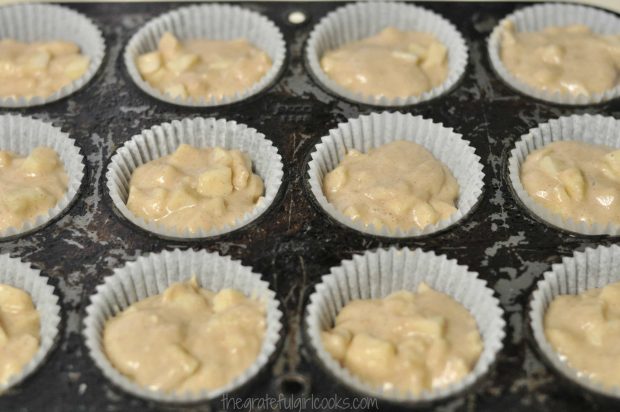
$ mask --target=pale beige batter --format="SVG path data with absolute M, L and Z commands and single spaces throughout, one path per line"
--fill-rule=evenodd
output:
M 81 54 L 79 48 L 75 43 L 63 41 L 54 41 L 27 43 L 20 42 L 12 39 L 0 39 L 0 97 L 7 98 L 17 98 L 21 97 L 30 98 L 36 96 L 47 97 L 85 74 L 90 64 L 90 57 Z
M 565 218 L 592 223 L 606 224 L 611 223 L 620 224 L 620 151 L 609 147 L 592 145 L 577 141 L 557 141 L 530 153 L 525 160 L 521 169 L 521 181 L 528 194 L 538 203 Z
M 343 307 L 338 315 L 333 329 L 322 332 L 322 340 L 326 350 L 343 366 L 367 383 L 386 390 L 410 391 L 417 395 L 424 390 L 431 390 L 460 381 L 472 370 L 478 359 L 483 347 L 475 319 L 462 305 L 443 293 L 437 292 L 422 282 L 415 293 L 404 291 L 396 292 L 383 299 L 353 300 Z
M 54 207 L 67 191 L 68 176 L 58 155 L 53 149 L 45 147 L 37 147 L 26 157 L 22 157 L 10 152 L 0 150 L 0 230 L 4 230 L 10 227 L 19 228 L 26 222 L 33 219 Z
M 564 295 L 556 297 L 551 303 L 545 315 L 544 322 L 545 334 L 552 347 L 556 350 L 562 359 L 582 374 L 606 386 L 620 386 L 620 282 L 608 285 L 603 288 L 591 289 L 578 295 Z
M 395 141 L 371 150 L 366 154 L 353 150 L 349 151 L 339 165 L 325 176 L 323 183 L 323 189 L 328 201 L 347 216 L 354 220 L 359 220 L 366 225 L 373 225 L 378 228 L 386 226 L 392 231 L 398 229 L 407 230 L 415 227 L 421 229 L 448 217 L 456 211 L 455 203 L 459 193 L 459 186 L 449 169 L 422 146 L 408 141 Z
M 251 211 L 262 196 L 264 191 L 263 179 L 253 173 L 251 161 L 246 154 L 237 150 L 227 150 L 220 148 L 196 148 L 182 143 L 173 154 L 146 163 L 134 170 L 131 178 L 127 207 L 135 214 L 149 221 L 159 222 L 165 226 L 182 231 L 186 229 L 193 233 L 232 224 L 246 213 Z
M 620 69 L 620 35 L 600 35 L 593 33 L 589 27 L 581 25 L 575 25 L 563 27 L 551 27 L 539 32 L 516 32 L 513 22 L 508 21 L 502 26 L 501 47 L 501 59 L 506 68 L 517 78 L 533 87 L 546 91 L 572 95 L 601 93 L 618 85 Z
M 136 383 L 151 390 L 182 393 L 222 387 L 244 372 L 256 359 L 261 348 L 266 326 L 266 317 L 263 304 L 233 289 L 225 289 L 217 293 L 199 287 L 194 279 L 188 282 L 172 284 L 162 295 L 153 296 L 133 304 L 105 324 L 103 336 L 104 349 L 113 366 Z
M 186 41 L 182 43 L 170 33 L 166 32 L 160 40 L 158 50 L 141 55 L 137 59 L 137 67 L 143 78 L 153 87 L 173 97 L 220 100 L 227 96 L 232 96 L 238 92 L 242 92 L 256 83 L 268 72 L 272 65 L 271 59 L 265 52 L 253 46 L 247 39 L 223 40 L 195 39 Z
M 448 73 L 447 48 L 431 34 L 411 31 L 401 31 L 393 27 L 387 27 L 376 35 L 344 45 L 336 49 L 326 52 L 321 59 L 321 67 L 329 77 L 341 86 L 353 92 L 368 96 L 393 98 L 413 96 L 417 96 L 443 83 Z
M 0 284 L 0 384 L 5 384 L 14 375 L 19 373 L 27 363 L 31 361 L 39 348 L 40 330 L 40 321 L 39 314 L 34 305 L 29 294 L 17 288 L 4 284 Z

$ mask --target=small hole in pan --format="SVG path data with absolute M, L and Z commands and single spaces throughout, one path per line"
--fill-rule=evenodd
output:
M 304 24 L 303 23 L 307 21 L 307 16 L 303 11 L 295 10 L 296 11 L 291 11 L 288 15 L 287 19 L 289 23 L 296 25 Z
M 277 383 L 277 388 L 279 392 L 286 396 L 301 396 L 309 394 L 310 385 L 308 379 L 304 376 L 296 373 L 292 373 L 282 376 Z

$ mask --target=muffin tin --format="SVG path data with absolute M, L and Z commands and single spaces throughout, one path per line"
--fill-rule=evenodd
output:
M 561 258 L 593 246 L 614 244 L 617 238 L 574 235 L 545 225 L 526 212 L 511 193 L 507 171 L 508 155 L 522 134 L 551 118 L 586 113 L 620 117 L 620 101 L 614 100 L 595 106 L 567 107 L 535 100 L 511 89 L 492 71 L 485 42 L 499 20 L 526 4 L 504 3 L 416 3 L 441 15 L 455 25 L 469 46 L 469 62 L 463 78 L 450 92 L 432 100 L 397 110 L 426 118 L 452 128 L 472 144 L 484 167 L 484 190 L 481 202 L 460 223 L 444 231 L 414 239 L 389 239 L 359 233 L 329 218 L 314 200 L 307 182 L 308 162 L 317 142 L 340 122 L 384 109 L 347 102 L 319 87 L 309 74 L 304 59 L 305 41 L 319 19 L 342 4 L 338 3 L 276 3 L 245 3 L 241 6 L 264 14 L 280 28 L 286 41 L 288 61 L 274 86 L 246 101 L 215 108 L 186 108 L 156 101 L 134 85 L 123 62 L 123 50 L 131 36 L 151 19 L 181 5 L 168 3 L 104 4 L 72 4 L 68 6 L 91 18 L 104 34 L 107 50 L 101 69 L 90 83 L 68 98 L 36 108 L 0 111 L 31 116 L 50 122 L 66 131 L 81 149 L 86 163 L 84 182 L 72 208 L 47 227 L 17 239 L 0 242 L 0 253 L 8 253 L 30 263 L 49 277 L 60 297 L 62 321 L 58 345 L 35 374 L 0 396 L 0 410 L 45 411 L 205 410 L 206 403 L 179 408 L 135 398 L 108 381 L 89 357 L 82 334 L 85 309 L 97 285 L 116 268 L 147 253 L 178 248 L 204 249 L 237 259 L 264 277 L 282 304 L 284 333 L 272 364 L 239 390 L 211 402 L 212 408 L 233 410 L 234 397 L 265 399 L 266 394 L 277 400 L 280 395 L 321 399 L 352 402 L 356 395 L 321 366 L 305 335 L 303 320 L 309 294 L 332 266 L 372 248 L 395 246 L 417 248 L 447 256 L 474 271 L 494 289 L 505 312 L 507 337 L 493 369 L 472 388 L 438 405 L 447 410 L 619 410 L 620 402 L 601 397 L 562 378 L 543 362 L 529 328 L 528 305 L 537 280 Z M 198 116 L 232 120 L 256 129 L 274 143 L 284 162 L 284 181 L 271 207 L 263 215 L 243 228 L 211 239 L 186 242 L 159 238 L 130 223 L 115 209 L 107 190 L 105 172 L 114 151 L 143 129 L 182 118 Z M 303 12 L 307 18 L 300 24 L 288 23 L 291 12 Z M 318 403 L 313 410 L 332 410 L 334 404 Z M 379 407 L 391 410 L 402 406 L 380 401 Z M 367 411 L 377 409 L 366 401 Z M 311 410 L 309 401 L 302 409 Z

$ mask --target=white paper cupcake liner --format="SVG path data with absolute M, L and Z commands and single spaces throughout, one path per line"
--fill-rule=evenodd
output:
M 279 303 L 265 281 L 250 268 L 229 257 L 203 251 L 175 250 L 140 257 L 115 270 L 113 275 L 106 278 L 103 284 L 98 286 L 96 292 L 91 298 L 91 304 L 87 307 L 83 334 L 91 356 L 106 377 L 123 390 L 139 397 L 163 402 L 186 403 L 209 400 L 236 389 L 250 380 L 267 364 L 277 345 L 280 336 L 282 312 L 278 309 Z M 253 299 L 257 299 L 265 304 L 266 320 L 266 330 L 261 350 L 254 363 L 230 383 L 216 390 L 206 390 L 196 393 L 177 394 L 150 390 L 132 381 L 112 366 L 104 352 L 102 337 L 106 321 L 119 313 L 135 302 L 164 292 L 172 283 L 190 280 L 195 275 L 199 286 L 217 292 L 226 288 L 237 289 Z
M 41 275 L 40 271 L 31 267 L 29 263 L 23 262 L 17 258 L 13 258 L 6 254 L 0 254 L 0 284 L 6 284 L 21 289 L 29 294 L 40 316 L 40 341 L 39 348 L 32 359 L 24 366 L 20 373 L 14 375 L 4 384 L 0 384 L 0 394 L 21 382 L 41 366 L 55 344 L 57 340 L 61 316 L 58 296 L 54 292 L 54 287 L 48 284 L 48 278 Z
M 620 225 L 611 223 L 605 224 L 596 223 L 592 224 L 568 218 L 564 218 L 536 202 L 527 192 L 521 182 L 520 173 L 522 164 L 530 153 L 553 142 L 573 140 L 596 145 L 603 145 L 615 148 L 620 148 L 620 120 L 599 115 L 590 115 L 586 114 L 557 118 L 533 128 L 518 141 L 511 152 L 508 164 L 509 179 L 515 194 L 527 209 L 540 219 L 552 226 L 583 235 L 620 235 Z
M 620 398 L 620 387 L 605 387 L 569 366 L 567 362 L 563 361 L 547 339 L 544 332 L 544 316 L 552 301 L 559 295 L 575 295 L 594 288 L 600 288 L 612 283 L 620 281 L 620 272 L 618 268 L 620 261 L 620 246 L 612 245 L 608 247 L 586 248 L 584 252 L 577 252 L 571 257 L 564 257 L 561 263 L 553 264 L 551 270 L 545 273 L 543 278 L 538 282 L 530 304 L 530 324 L 536 343 L 552 366 L 566 378 L 594 392 L 608 396 Z
M 68 177 L 67 191 L 53 208 L 31 220 L 27 221 L 19 228 L 10 228 L 0 231 L 0 239 L 21 235 L 37 230 L 68 209 L 76 197 L 81 185 L 84 175 L 84 159 L 73 139 L 69 138 L 68 133 L 62 132 L 60 128 L 34 118 L 15 115 L 0 115 L 0 150 L 7 150 L 23 156 L 29 155 L 32 150 L 40 146 L 52 148 L 57 152 L 63 164 Z
M 131 38 L 124 53 L 124 60 L 130 76 L 137 86 L 152 97 L 172 104 L 195 107 L 209 107 L 229 104 L 246 99 L 261 92 L 273 83 L 282 68 L 286 55 L 286 45 L 282 34 L 274 23 L 262 15 L 238 6 L 211 4 L 209 5 L 197 5 L 180 8 L 164 14 L 150 21 Z M 139 55 L 156 50 L 159 41 L 164 32 L 171 32 L 181 40 L 204 38 L 215 40 L 229 40 L 244 38 L 269 55 L 273 65 L 264 77 L 249 88 L 219 100 L 214 97 L 208 100 L 204 99 L 173 97 L 158 90 L 143 79 L 136 66 L 135 61 Z
M 318 143 L 309 163 L 308 180 L 313 195 L 322 208 L 333 218 L 342 224 L 359 231 L 378 236 L 399 238 L 421 236 L 440 231 L 449 227 L 471 212 L 481 197 L 483 189 L 483 167 L 473 147 L 458 134 L 451 129 L 427 119 L 409 114 L 383 112 L 367 115 L 341 123 Z M 396 140 L 407 140 L 421 145 L 431 152 L 433 156 L 448 167 L 458 182 L 459 188 L 459 196 L 456 203 L 457 210 L 448 218 L 427 226 L 422 230 L 416 227 L 406 230 L 390 231 L 388 227 L 377 228 L 372 225 L 367 226 L 359 220 L 353 220 L 345 215 L 327 200 L 323 191 L 323 180 L 325 175 L 336 167 L 344 158 L 347 152 L 352 149 L 364 152 Z
M 352 260 L 344 260 L 340 266 L 332 268 L 329 275 L 325 275 L 313 294 L 307 307 L 306 324 L 309 339 L 323 365 L 342 382 L 351 388 L 365 394 L 399 402 L 428 402 L 451 396 L 466 389 L 486 373 L 502 347 L 505 323 L 499 301 L 493 296 L 493 292 L 477 274 L 445 256 L 419 250 L 389 248 L 366 252 L 362 255 L 355 255 Z M 418 395 L 394 391 L 385 391 L 365 383 L 338 363 L 324 348 L 320 335 L 321 331 L 332 328 L 337 314 L 349 301 L 357 299 L 378 299 L 400 290 L 417 291 L 417 287 L 422 281 L 438 292 L 445 293 L 463 305 L 475 319 L 484 345 L 483 350 L 474 368 L 463 380 L 445 387 L 423 392 Z
M 468 49 L 462 36 L 450 22 L 433 12 L 410 4 L 386 2 L 361 2 L 347 5 L 332 12 L 322 19 L 310 34 L 306 49 L 306 57 L 310 72 L 323 86 L 345 99 L 359 103 L 378 106 L 407 106 L 435 98 L 447 92 L 455 85 L 465 72 L 468 58 Z M 331 79 L 321 68 L 320 60 L 325 53 L 348 43 L 372 36 L 390 25 L 402 30 L 432 33 L 448 50 L 448 75 L 442 84 L 418 96 L 401 97 L 394 99 L 364 95 L 348 90 Z
M 273 202 L 282 183 L 283 165 L 276 147 L 259 132 L 242 124 L 221 119 L 207 118 L 186 119 L 161 124 L 134 136 L 121 147 L 112 158 L 106 174 L 108 190 L 115 206 L 123 216 L 139 227 L 166 238 L 183 239 L 196 239 L 215 236 L 233 231 L 247 225 L 265 212 Z M 247 154 L 252 161 L 253 171 L 264 180 L 265 193 L 252 210 L 236 220 L 234 224 L 208 230 L 201 230 L 191 233 L 187 230 L 179 231 L 156 222 L 136 216 L 126 205 L 129 193 L 131 175 L 136 168 L 152 160 L 171 154 L 183 143 L 201 148 L 210 147 L 221 147 L 227 149 L 238 149 Z
M 558 4 L 542 4 L 522 8 L 504 18 L 494 29 L 488 40 L 488 51 L 493 68 L 503 81 L 513 88 L 525 94 L 538 99 L 560 104 L 573 105 L 580 105 L 595 104 L 607 101 L 620 96 L 620 85 L 604 92 L 588 95 L 579 95 L 575 96 L 567 93 L 545 91 L 530 85 L 518 79 L 505 67 L 500 57 L 502 25 L 507 21 L 513 22 L 517 32 L 527 32 L 540 31 L 551 26 L 565 26 L 575 24 L 585 24 L 595 33 L 602 35 L 620 34 L 620 18 L 614 14 L 597 9 L 580 5 Z
M 10 38 L 25 42 L 60 40 L 69 41 L 78 45 L 82 54 L 90 57 L 90 66 L 83 76 L 47 97 L 38 96 L 28 99 L 21 97 L 17 99 L 0 97 L 0 107 L 9 108 L 29 107 L 42 105 L 59 100 L 75 92 L 87 84 L 94 76 L 101 64 L 105 53 L 105 43 L 101 31 L 89 18 L 68 8 L 55 5 L 41 4 L 19 4 L 0 7 L 0 39 Z

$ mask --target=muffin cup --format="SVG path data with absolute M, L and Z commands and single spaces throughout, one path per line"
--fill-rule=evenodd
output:
M 0 39 L 10 38 L 25 42 L 52 40 L 61 40 L 73 42 L 79 46 L 82 54 L 90 57 L 90 65 L 86 72 L 78 79 L 47 97 L 37 96 L 29 99 L 22 97 L 16 99 L 0 97 L 0 107 L 7 108 L 21 108 L 42 105 L 59 100 L 75 92 L 87 84 L 94 76 L 101 64 L 105 53 L 105 43 L 101 31 L 89 18 L 68 8 L 55 5 L 41 4 L 19 4 L 8 6 L 0 7 Z
M 26 157 L 35 147 L 44 146 L 54 149 L 58 154 L 63 164 L 68 177 L 67 191 L 54 207 L 30 220 L 25 222 L 21 227 L 0 230 L 0 239 L 21 235 L 37 230 L 68 209 L 76 197 L 84 176 L 84 159 L 73 139 L 69 138 L 68 133 L 62 132 L 60 128 L 48 123 L 33 118 L 16 115 L 0 115 L 0 150 L 7 150 Z
M 141 257 L 115 270 L 113 275 L 106 278 L 103 284 L 98 286 L 86 311 L 83 334 L 91 357 L 107 378 L 123 390 L 139 397 L 152 400 L 175 403 L 189 403 L 210 400 L 236 389 L 250 380 L 266 365 L 274 352 L 280 336 L 282 312 L 278 309 L 279 303 L 265 281 L 250 268 L 228 257 L 204 251 L 182 250 L 175 249 Z M 201 287 L 217 292 L 225 288 L 234 288 L 254 299 L 258 299 L 266 305 L 266 330 L 261 350 L 254 363 L 230 383 L 216 390 L 205 390 L 198 393 L 187 392 L 180 394 L 149 390 L 132 381 L 112 366 L 104 352 L 102 337 L 106 321 L 115 316 L 132 304 L 148 297 L 163 293 L 172 283 L 190 280 L 194 276 Z
M 193 240 L 227 233 L 242 227 L 254 220 L 264 213 L 273 202 L 281 186 L 283 173 L 283 164 L 276 148 L 264 135 L 251 128 L 233 121 L 219 120 L 212 118 L 185 119 L 161 124 L 134 136 L 121 147 L 112 158 L 106 174 L 108 190 L 115 206 L 123 216 L 141 228 L 166 238 Z M 192 233 L 187 230 L 181 232 L 158 223 L 136 216 L 126 205 L 129 193 L 131 175 L 136 168 L 148 162 L 172 153 L 183 143 L 202 148 L 209 147 L 222 147 L 226 149 L 239 149 L 251 157 L 254 171 L 264 180 L 265 193 L 252 210 L 236 220 L 234 224 L 208 230 L 202 230 Z
M 361 393 L 397 402 L 429 402 L 451 396 L 466 389 L 488 371 L 502 345 L 505 323 L 499 301 L 493 296 L 493 292 L 477 274 L 445 256 L 419 250 L 389 248 L 366 252 L 362 255 L 355 255 L 352 260 L 344 260 L 340 266 L 332 268 L 329 275 L 324 275 L 310 299 L 306 315 L 306 324 L 309 340 L 316 351 L 318 358 L 329 371 L 347 386 Z M 320 332 L 332 327 L 339 311 L 349 302 L 356 299 L 378 299 L 400 290 L 416 291 L 421 282 L 427 283 L 431 288 L 448 295 L 463 305 L 475 319 L 484 344 L 484 348 L 474 368 L 463 380 L 445 387 L 430 391 L 425 391 L 418 395 L 409 392 L 385 391 L 365 383 L 338 363 L 324 348 L 321 339 Z
M 408 114 L 383 112 L 367 115 L 341 123 L 317 144 L 309 162 L 308 181 L 313 195 L 325 212 L 342 224 L 364 233 L 379 236 L 398 238 L 421 236 L 440 231 L 449 227 L 471 212 L 481 197 L 484 183 L 483 167 L 473 147 L 458 134 L 451 129 L 430 120 Z M 433 156 L 449 168 L 459 184 L 459 197 L 457 201 L 457 211 L 448 218 L 428 226 L 421 230 L 416 227 L 406 230 L 391 231 L 385 226 L 377 228 L 372 225 L 366 226 L 359 220 L 352 220 L 330 203 L 325 196 L 322 187 L 324 176 L 339 165 L 349 150 L 354 149 L 364 152 L 396 140 L 407 140 L 421 145 L 431 152 Z
M 620 96 L 620 85 L 604 92 L 587 95 L 579 95 L 575 96 L 567 93 L 545 91 L 530 85 L 520 80 L 505 67 L 500 57 L 502 24 L 511 20 L 514 24 L 517 32 L 527 32 L 540 31 L 551 26 L 564 26 L 574 24 L 585 24 L 595 33 L 601 35 L 620 34 L 620 18 L 611 13 L 597 9 L 580 5 L 558 4 L 542 4 L 522 8 L 504 18 L 494 29 L 487 42 L 489 56 L 494 69 L 504 82 L 514 89 L 532 97 L 554 103 L 570 105 L 580 105 L 595 104 L 607 101 Z
M 590 115 L 586 114 L 557 118 L 533 128 L 518 141 L 510 154 L 508 165 L 509 179 L 515 194 L 526 208 L 537 217 L 552 226 L 583 235 L 609 235 L 616 236 L 620 235 L 620 225 L 611 223 L 605 225 L 598 223 L 590 224 L 570 218 L 564 218 L 539 204 L 530 196 L 522 185 L 520 175 L 521 167 L 528 155 L 532 152 L 556 141 L 581 141 L 589 144 L 609 146 L 615 148 L 620 148 L 618 137 L 620 133 L 620 120 L 599 115 Z
M 590 289 L 603 287 L 611 283 L 620 281 L 620 273 L 617 269 L 620 261 L 620 246 L 612 245 L 608 247 L 586 248 L 584 252 L 577 252 L 571 257 L 564 257 L 561 263 L 553 264 L 551 270 L 545 273 L 543 278 L 538 282 L 530 304 L 530 323 L 536 343 L 543 354 L 555 369 L 567 379 L 599 394 L 616 398 L 620 398 L 620 387 L 605 387 L 599 383 L 580 373 L 561 358 L 548 341 L 544 332 L 544 316 L 551 302 L 560 295 L 576 295 Z
M 32 359 L 27 363 L 20 372 L 14 375 L 4 384 L 0 384 L 0 394 L 19 384 L 41 366 L 57 341 L 60 321 L 60 309 L 58 296 L 54 294 L 54 287 L 48 284 L 48 278 L 41 275 L 40 271 L 31 267 L 29 263 L 23 262 L 17 258 L 13 258 L 6 254 L 0 254 L 0 284 L 6 284 L 21 289 L 29 294 L 40 316 L 40 341 L 39 348 Z
M 171 104 L 195 107 L 209 107 L 229 104 L 241 101 L 259 93 L 274 83 L 283 66 L 286 55 L 286 45 L 282 34 L 277 26 L 267 18 L 255 12 L 236 6 L 212 4 L 208 5 L 196 5 L 180 8 L 164 14 L 150 21 L 131 38 L 125 50 L 124 60 L 130 76 L 137 86 L 152 97 Z M 245 38 L 268 55 L 272 61 L 272 67 L 261 79 L 249 88 L 219 100 L 214 97 L 208 100 L 204 99 L 173 97 L 158 90 L 144 80 L 138 70 L 135 62 L 139 55 L 156 50 L 160 38 L 166 31 L 171 32 L 181 40 L 203 38 L 215 40 L 231 40 L 239 38 Z
M 423 8 L 408 4 L 387 2 L 362 2 L 344 6 L 330 13 L 319 22 L 310 35 L 306 49 L 306 57 L 310 72 L 325 88 L 350 101 L 377 106 L 407 106 L 435 98 L 449 91 L 455 85 L 465 72 L 468 56 L 468 49 L 462 36 L 451 23 L 437 14 Z M 388 26 L 392 26 L 401 30 L 425 32 L 432 34 L 448 49 L 448 75 L 442 84 L 418 96 L 391 98 L 366 95 L 348 90 L 331 79 L 321 68 L 320 61 L 325 52 L 338 48 L 348 43 L 372 36 Z

